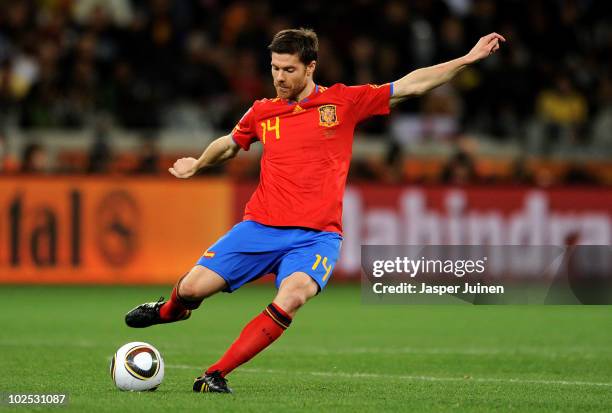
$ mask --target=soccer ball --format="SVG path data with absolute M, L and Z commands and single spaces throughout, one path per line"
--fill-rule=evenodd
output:
M 150 344 L 142 342 L 131 342 L 120 347 L 114 355 L 110 365 L 110 374 L 115 384 L 120 390 L 129 391 L 154 391 L 161 383 L 164 377 L 164 362 L 158 350 Z

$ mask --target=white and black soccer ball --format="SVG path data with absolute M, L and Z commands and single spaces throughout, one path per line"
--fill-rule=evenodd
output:
M 158 350 L 150 344 L 142 342 L 130 342 L 119 348 L 112 359 L 110 367 L 110 374 L 115 384 L 120 390 L 129 391 L 151 391 L 156 390 L 161 383 L 164 377 L 164 362 Z

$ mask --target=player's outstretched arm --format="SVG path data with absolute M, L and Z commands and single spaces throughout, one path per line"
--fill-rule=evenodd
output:
M 505 42 L 505 38 L 497 33 L 491 33 L 481 37 L 474 47 L 465 55 L 459 58 L 433 66 L 417 69 L 397 81 L 393 83 L 393 95 L 390 100 L 390 105 L 393 106 L 411 96 L 419 96 L 449 81 L 460 71 L 467 66 L 480 60 L 485 58 L 498 50 L 500 46 L 500 42 Z
M 238 152 L 240 148 L 234 141 L 231 134 L 221 137 L 211 142 L 198 159 L 190 157 L 178 159 L 168 171 L 177 178 L 188 178 L 194 175 L 199 169 L 218 164 L 234 157 Z

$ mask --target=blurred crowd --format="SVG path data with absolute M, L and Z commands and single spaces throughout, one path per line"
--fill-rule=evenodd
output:
M 44 128 L 89 128 L 102 114 L 119 128 L 143 130 L 174 128 L 229 130 L 254 99 L 275 95 L 269 76 L 269 57 L 266 47 L 274 33 L 286 27 L 306 26 L 316 30 L 321 41 L 315 81 L 326 86 L 338 82 L 349 84 L 382 83 L 395 80 L 414 69 L 458 57 L 468 51 L 481 35 L 497 30 L 509 40 L 495 56 L 465 70 L 453 82 L 423 97 L 405 102 L 391 117 L 369 120 L 360 130 L 371 136 L 391 137 L 389 165 L 402 158 L 392 150 L 406 153 L 412 144 L 430 140 L 456 142 L 463 136 L 486 136 L 501 142 L 515 142 L 525 155 L 579 154 L 612 158 L 612 28 L 606 0 L 403 0 L 335 2 L 312 0 L 304 2 L 268 1 L 168 0 L 6 0 L 0 2 L 0 157 L 3 133 L 12 126 L 25 130 Z M 467 156 L 457 144 L 458 158 L 448 162 L 462 161 Z

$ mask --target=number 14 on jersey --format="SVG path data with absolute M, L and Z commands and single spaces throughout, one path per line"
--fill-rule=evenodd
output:
M 265 144 L 266 142 L 266 138 L 267 132 L 274 132 L 276 140 L 280 140 L 280 120 L 278 116 L 274 118 L 274 124 L 271 123 L 271 119 L 267 119 L 265 122 L 261 122 L 260 124 L 262 128 L 262 143 Z

